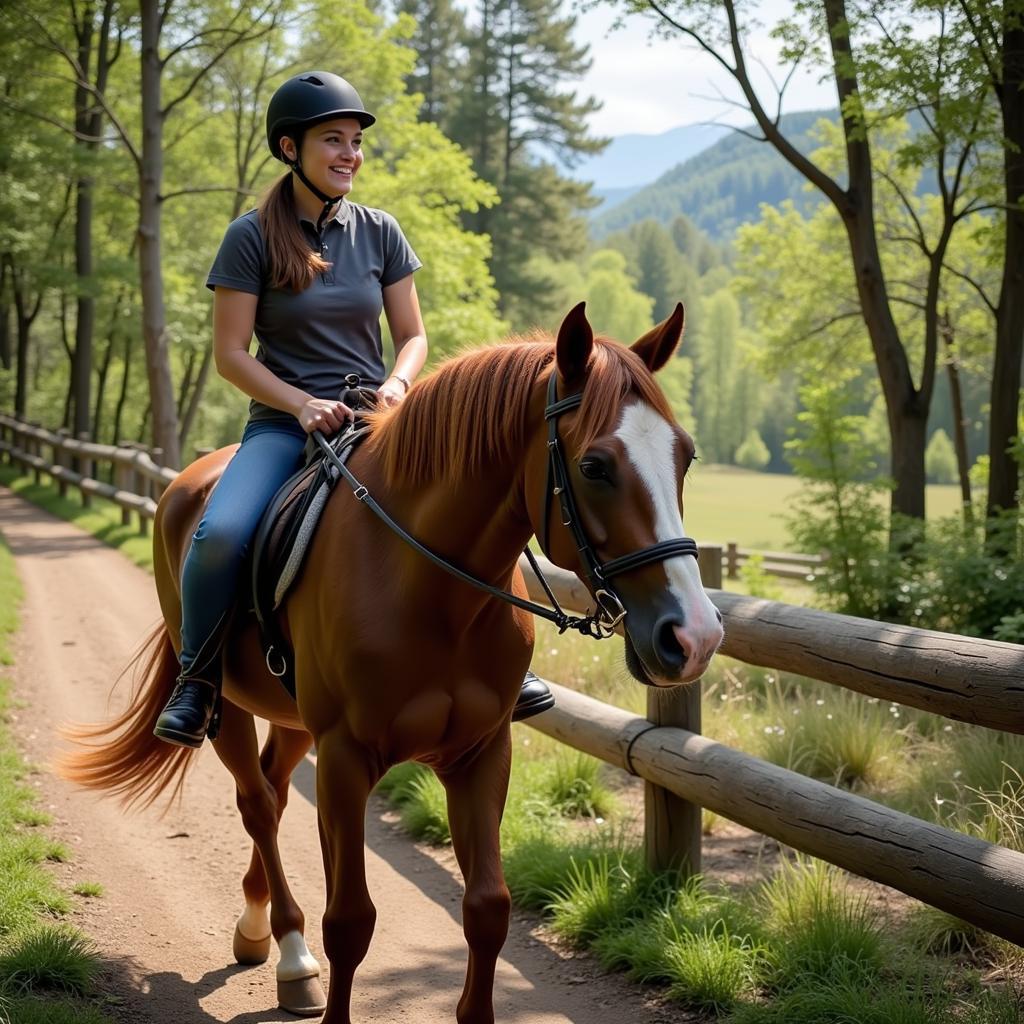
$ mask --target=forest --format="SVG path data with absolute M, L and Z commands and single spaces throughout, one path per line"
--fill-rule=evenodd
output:
M 770 95 L 753 87 L 741 13 L 733 2 L 604 0 L 624 18 L 644 18 L 658 36 L 711 54 L 735 81 L 748 123 L 612 209 L 591 218 L 599 199 L 571 167 L 608 143 L 586 128 L 598 102 L 577 89 L 592 58 L 574 39 L 574 7 L 554 0 L 398 0 L 394 3 L 269 0 L 224 4 L 211 0 L 27 0 L 0 13 L 0 410 L 81 436 L 154 445 L 172 468 L 187 462 L 197 448 L 236 441 L 247 404 L 212 368 L 210 297 L 203 280 L 228 222 L 256 204 L 281 171 L 265 149 L 263 114 L 275 86 L 306 67 L 335 68 L 355 83 L 380 120 L 366 135 L 366 162 L 353 199 L 395 214 L 425 265 L 417 278 L 434 364 L 462 347 L 556 324 L 582 298 L 598 331 L 628 343 L 683 300 L 688 314 L 684 347 L 660 378 L 679 419 L 697 439 L 702 461 L 805 476 L 821 530 L 793 542 L 842 552 L 834 527 L 845 508 L 891 508 L 880 520 L 866 511 L 857 532 L 902 559 L 925 515 L 925 481 L 959 484 L 965 519 L 998 557 L 1020 560 L 1020 386 L 1024 316 L 1024 0 L 901 0 L 881 6 L 863 0 L 799 0 L 772 31 L 791 67 L 814 67 L 836 84 L 835 110 L 782 115 L 785 82 Z M 878 595 L 859 611 L 892 608 Z

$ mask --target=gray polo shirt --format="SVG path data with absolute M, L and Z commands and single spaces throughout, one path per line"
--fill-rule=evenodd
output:
M 308 288 L 298 293 L 268 287 L 266 250 L 257 210 L 249 211 L 230 223 L 205 284 L 212 290 L 218 285 L 258 295 L 254 332 L 258 342 L 257 358 L 283 381 L 320 398 L 337 398 L 347 373 L 357 372 L 365 384 L 378 386 L 385 376 L 380 325 L 383 302 L 382 289 L 422 267 L 394 217 L 384 211 L 345 201 L 323 231 L 322 256 L 333 264 L 326 273 L 317 275 Z M 291 419 L 290 415 L 253 400 L 250 404 L 250 419 Z M 314 252 L 318 244 L 314 225 L 303 218 L 301 223 Z

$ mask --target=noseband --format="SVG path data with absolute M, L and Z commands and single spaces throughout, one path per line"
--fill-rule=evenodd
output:
M 597 639 L 609 638 L 626 615 L 626 610 L 607 582 L 612 577 L 648 564 L 683 555 L 697 556 L 697 543 L 687 536 L 663 541 L 604 563 L 600 562 L 582 527 L 557 429 L 557 417 L 582 405 L 582 392 L 557 400 L 557 371 L 552 369 L 544 417 L 549 423 L 548 445 L 549 456 L 544 508 L 538 539 L 546 555 L 549 549 L 548 524 L 552 497 L 558 495 L 561 507 L 563 525 L 570 529 L 597 605 L 594 612 L 582 617 L 569 616 L 562 610 L 528 547 L 525 553 L 551 604 L 551 609 L 519 597 L 476 578 L 429 549 L 395 522 L 352 473 L 320 430 L 311 434 L 327 460 L 352 488 L 354 496 L 362 502 L 405 542 L 444 570 L 491 595 L 553 622 L 560 632 L 573 629 Z M 361 431 L 351 431 L 339 442 L 342 449 Z
M 569 529 L 575 542 L 580 560 L 597 603 L 593 624 L 602 636 L 609 636 L 626 615 L 626 610 L 608 582 L 613 577 L 655 562 L 686 555 L 696 558 L 698 554 L 697 544 L 692 538 L 682 537 L 666 540 L 603 563 L 598 558 L 583 529 L 558 432 L 558 417 L 582 405 L 583 393 L 579 392 L 561 399 L 557 399 L 557 371 L 553 370 L 550 377 L 545 415 L 548 425 L 548 468 L 543 511 L 538 539 L 543 552 L 550 558 L 548 529 L 552 497 L 558 496 L 562 515 L 562 525 Z

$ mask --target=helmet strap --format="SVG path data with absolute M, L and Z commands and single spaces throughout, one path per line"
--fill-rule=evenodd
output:
M 320 234 L 332 207 L 344 199 L 344 194 L 330 196 L 314 185 L 302 170 L 300 161 L 298 157 L 294 162 L 288 161 L 291 170 L 314 195 L 322 201 L 324 205 L 316 224 L 316 233 Z

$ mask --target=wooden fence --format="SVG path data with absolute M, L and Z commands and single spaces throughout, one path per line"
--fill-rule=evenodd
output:
M 807 853 L 897 889 L 1024 946 L 1024 855 L 910 816 L 724 746 L 700 735 L 700 685 L 649 692 L 646 719 L 551 683 L 559 704 L 528 724 L 566 744 L 645 779 L 647 859 L 652 866 L 700 870 L 700 810 L 702 806 Z M 720 547 L 704 547 L 700 554 L 701 575 L 726 624 L 724 653 L 750 664 L 785 670 L 979 726 L 1024 734 L 1024 647 L 853 618 L 732 594 L 719 589 L 730 560 Z M 73 440 L 0 416 L 0 452 L 58 483 L 109 498 L 146 523 L 155 511 L 154 497 L 176 475 L 140 451 Z M 583 611 L 591 602 L 578 578 L 547 563 L 543 566 L 558 600 L 569 610 Z M 114 468 L 114 484 L 95 480 L 94 461 L 108 458 Z M 524 560 L 524 572 L 533 599 L 546 599 Z

